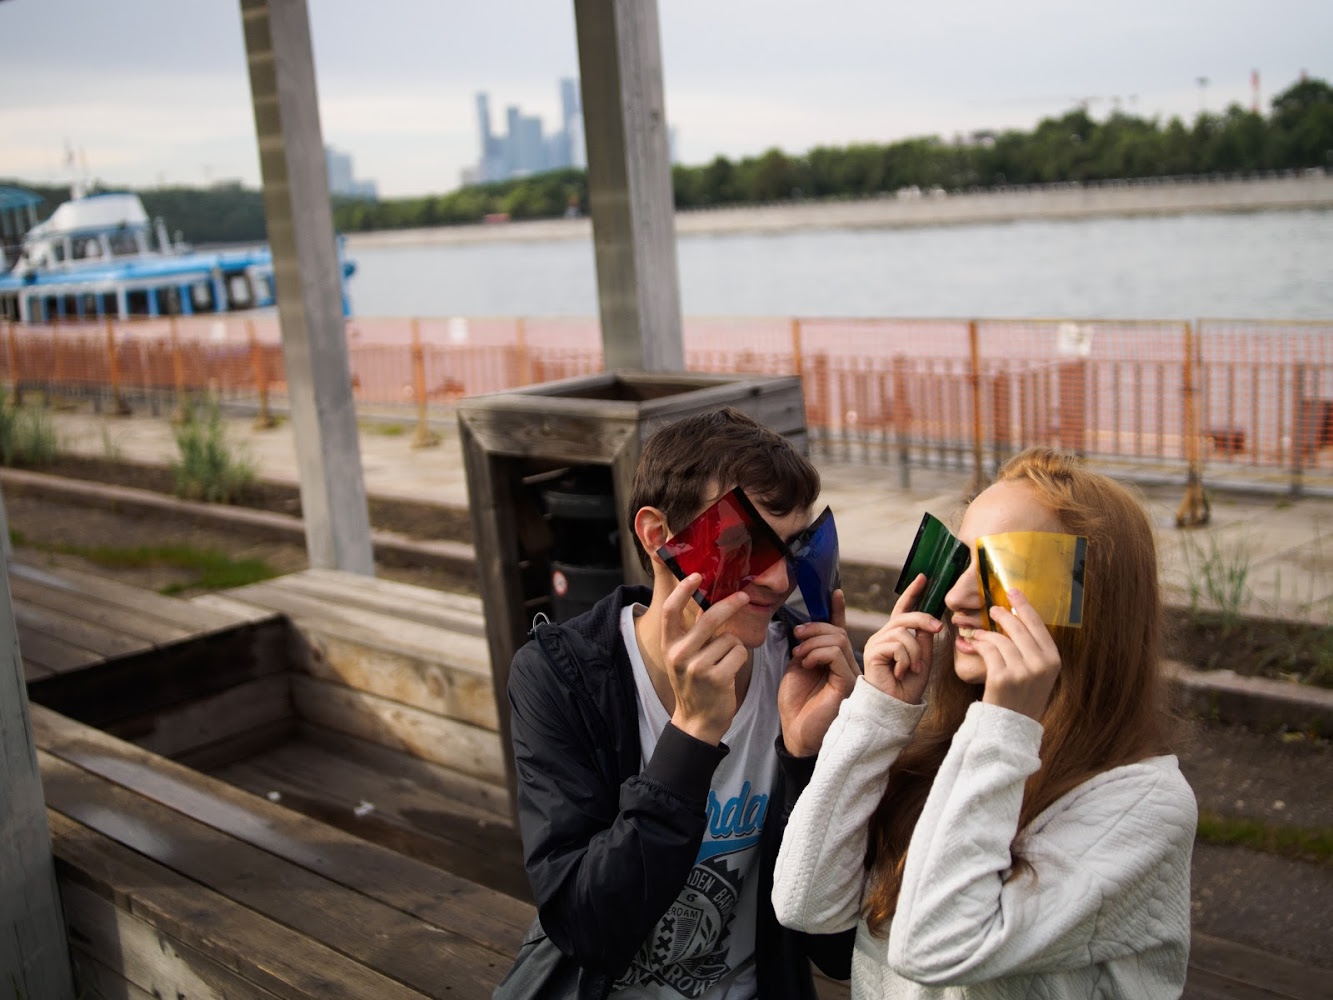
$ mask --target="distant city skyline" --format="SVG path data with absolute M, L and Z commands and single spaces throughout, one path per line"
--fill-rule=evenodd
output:
M 1100 119 L 1116 108 L 1161 122 L 1252 104 L 1251 71 L 1260 72 L 1260 109 L 1302 74 L 1333 82 L 1333 5 L 1326 0 L 1172 0 L 1125 0 L 1113 5 L 1078 5 L 1039 0 L 958 0 L 946 5 L 897 6 L 877 0 L 827 0 L 816 7 L 796 0 L 658 0 L 667 115 L 681 133 L 676 155 L 683 164 L 704 164 L 720 154 L 734 160 L 776 147 L 796 156 L 816 147 L 1022 129 L 1083 104 Z M 258 157 L 240 13 L 236 3 L 182 3 L 177 0 L 8 0 L 0 5 L 0 36 L 7 43 L 0 64 L 0 176 L 56 185 L 70 183 L 67 148 L 86 158 L 88 175 L 111 186 L 204 185 L 229 180 L 259 186 Z M 573 5 L 542 0 L 490 0 L 483 4 L 438 4 L 423 0 L 380 0 L 371 17 L 357 0 L 320 0 L 309 5 L 324 143 L 354 157 L 360 176 L 376 180 L 381 197 L 440 194 L 456 185 L 462 169 L 479 162 L 475 93 L 480 89 L 551 123 L 562 120 L 555 80 L 579 76 Z
M 545 135 L 543 121 L 538 115 L 524 115 L 517 104 L 506 107 L 506 132 L 497 134 L 492 127 L 489 92 L 482 91 L 475 94 L 480 155 L 476 164 L 465 168 L 459 173 L 461 185 L 497 182 L 553 170 L 587 166 L 580 92 L 578 79 L 565 77 L 559 80 L 561 127 L 549 136 Z
M 373 180 L 356 179 L 352 155 L 327 144 L 325 150 L 329 192 L 333 197 L 341 197 L 374 200 L 378 198 L 377 182 Z

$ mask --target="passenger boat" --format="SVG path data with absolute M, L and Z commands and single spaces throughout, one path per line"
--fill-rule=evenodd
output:
M 191 315 L 266 308 L 275 305 L 272 256 L 268 246 L 202 251 L 169 237 L 163 219 L 150 220 L 139 197 L 132 193 L 81 194 L 78 190 L 46 220 L 28 227 L 16 260 L 6 272 L 0 266 L 0 318 L 27 323 L 73 322 L 139 316 Z M 31 220 L 36 196 L 12 189 L 0 191 L 8 196 L 5 229 L 12 232 L 25 214 Z M 350 313 L 346 282 L 355 269 L 354 263 L 343 258 L 340 240 L 344 314 Z

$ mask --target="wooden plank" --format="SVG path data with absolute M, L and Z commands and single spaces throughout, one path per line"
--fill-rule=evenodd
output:
M 408 988 L 306 934 L 263 915 L 144 856 L 114 839 L 53 809 L 48 809 L 59 882 L 83 885 L 228 970 L 286 1000 L 364 1000 L 373 996 L 393 1000 L 418 1000 L 428 994 Z
M 122 719 L 106 727 L 110 734 L 134 743 L 152 752 L 171 757 L 217 743 L 283 720 L 291 720 L 293 712 L 288 675 L 273 674 L 229 688 L 207 697 L 177 704 L 168 708 Z
M 1333 970 L 1321 969 L 1262 950 L 1196 932 L 1191 935 L 1189 963 L 1191 979 L 1212 981 L 1213 977 L 1225 981 L 1233 992 L 1226 995 L 1241 997 L 1278 997 L 1293 1000 L 1317 1000 L 1328 996 L 1333 979 Z M 1250 994 L 1243 989 L 1258 991 Z
M 467 774 L 503 785 L 505 780 L 504 757 L 499 736 L 494 732 L 446 718 L 379 697 L 295 674 L 292 679 L 292 695 L 297 714 L 304 720 L 428 760 Z
M 180 752 L 173 759 L 192 770 L 207 771 L 229 765 L 269 751 L 295 737 L 298 730 L 298 722 L 293 715 L 210 743 Z
M 263 622 L 275 617 L 277 613 L 267 609 L 260 608 L 252 604 L 232 599 L 224 593 L 211 592 L 195 596 L 189 599 L 192 604 L 212 609 L 230 615 L 238 620 L 253 623 Z
M 412 989 L 427 993 L 448 982 L 463 995 L 485 995 L 498 979 L 498 968 L 509 958 L 445 928 L 429 924 L 384 903 L 340 887 L 337 881 L 311 872 L 42 751 L 38 753 L 49 807 L 247 908 Z
M 188 997 L 195 1000 L 274 1000 L 274 994 L 248 981 L 141 919 L 118 907 L 108 899 L 73 881 L 65 881 L 60 887 L 66 922 L 76 949 L 144 995 L 161 998 Z
M 295 741 L 215 773 L 233 784 L 388 848 L 520 899 L 531 900 L 519 835 L 509 824 L 425 789 L 399 774 L 365 767 L 309 742 Z
M 196 605 L 182 599 L 164 596 L 145 589 L 77 570 L 62 567 L 58 575 L 33 570 L 25 566 L 17 565 L 11 568 L 11 575 L 30 580 L 119 607 L 141 614 L 148 614 L 180 627 L 191 633 L 208 632 L 233 627 L 241 622 L 230 615 Z
M 146 640 L 156 646 L 161 646 L 194 636 L 194 631 L 144 612 L 138 612 L 117 602 L 110 602 L 66 588 L 53 587 L 12 575 L 11 582 L 15 601 L 59 611 L 77 607 L 80 619 L 118 630 L 130 636 Z
M 18 630 L 18 640 L 22 658 L 44 668 L 53 674 L 58 674 L 81 669 L 104 662 L 106 657 L 95 651 L 84 648 L 76 644 L 50 635 L 24 630 Z
M 453 802 L 467 806 L 501 823 L 512 824 L 513 820 L 507 789 L 498 787 L 491 781 L 466 775 L 447 767 L 363 739 L 299 720 L 297 727 L 297 738 L 315 744 L 350 760 L 359 762 L 384 774 L 401 776 Z
M 303 816 L 43 708 L 33 706 L 34 741 L 43 750 L 274 855 L 418 917 L 468 936 L 479 943 L 493 943 L 508 955 L 515 953 L 533 916 L 532 908 Z
M 41 679 L 53 676 L 55 672 L 49 668 L 41 665 L 34 660 L 30 660 L 26 655 L 23 658 L 23 676 L 25 684 L 30 684 Z
M 300 719 L 428 760 L 468 775 L 504 785 L 504 756 L 497 733 L 380 697 L 300 675 L 292 676 L 292 700 Z
M 379 577 L 367 577 L 334 569 L 313 568 L 299 573 L 285 575 L 278 579 L 303 586 L 316 584 L 345 585 L 353 592 L 359 594 L 374 594 L 376 598 L 393 602 L 393 607 L 413 606 L 425 611 L 436 611 L 442 614 L 452 612 L 479 617 L 483 615 L 482 601 L 479 596 L 400 582 Z
M 73 604 L 66 608 L 54 609 L 26 603 L 20 600 L 14 603 L 15 619 L 20 631 L 20 638 L 26 635 L 39 634 L 53 637 L 97 653 L 104 658 L 128 655 L 152 648 L 152 644 L 146 640 L 126 634 L 113 628 L 88 621 L 77 614 L 77 605 Z
M 291 633 L 286 621 L 278 620 L 209 633 L 188 643 L 179 643 L 101 664 L 83 671 L 46 678 L 30 684 L 31 699 L 89 724 L 103 726 L 225 691 L 238 684 L 287 670 L 291 657 Z
M 320 624 L 303 624 L 309 654 L 295 665 L 296 669 L 316 678 L 387 698 L 422 710 L 494 731 L 498 729 L 498 719 L 489 677 L 481 677 L 470 671 L 459 671 L 438 660 L 404 655 L 375 645 L 373 638 L 346 627 L 326 629 Z M 441 642 L 453 641 L 446 636 Z
M 232 597 L 285 613 L 298 628 L 309 624 L 333 628 L 354 626 L 367 642 L 386 649 L 430 659 L 490 680 L 490 662 L 484 638 L 456 633 L 384 613 L 332 604 L 324 598 L 296 593 L 281 584 L 265 582 L 229 591 Z
M 75 946 L 71 946 L 70 955 L 74 978 L 76 996 L 82 1000 L 161 1000 L 126 980 Z

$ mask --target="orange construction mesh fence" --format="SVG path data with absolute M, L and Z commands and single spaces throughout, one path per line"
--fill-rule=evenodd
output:
M 1313 486 L 1320 475 L 1333 478 L 1333 322 L 963 319 L 746 318 L 687 318 L 683 332 L 686 366 L 691 371 L 802 376 L 812 448 L 830 458 L 905 464 L 994 465 L 1022 447 L 1041 443 L 1140 470 L 1179 473 L 1190 463 L 1214 479 L 1270 477 Z M 19 396 L 32 392 L 157 403 L 205 393 L 221 399 L 281 398 L 287 389 L 277 316 L 178 317 L 92 324 L 6 325 L 0 377 Z M 354 397 L 364 405 L 441 407 L 461 397 L 601 371 L 602 359 L 599 324 L 592 318 L 462 317 L 414 319 L 356 317 L 346 325 Z M 413 364 L 413 334 L 420 345 L 421 379 Z

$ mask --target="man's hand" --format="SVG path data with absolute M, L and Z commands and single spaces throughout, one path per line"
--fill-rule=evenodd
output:
M 846 632 L 845 598 L 841 589 L 833 593 L 831 623 L 805 623 L 796 627 L 795 635 L 800 641 L 793 651 L 779 688 L 778 703 L 784 743 L 788 752 L 797 757 L 810 756 L 816 753 L 843 700 L 851 693 L 859 672 L 851 643 Z
M 864 654 L 866 679 L 881 690 L 904 702 L 917 705 L 921 702 L 930 673 L 935 636 L 943 627 L 942 622 L 927 613 L 912 610 L 927 584 L 925 574 L 918 574 L 897 601 L 886 624 L 868 640 Z
M 667 675 L 675 697 L 675 705 L 670 722 L 677 728 L 698 739 L 715 745 L 721 742 L 738 708 L 736 676 L 748 662 L 750 653 L 737 637 L 718 630 L 750 601 L 742 591 L 714 604 L 700 615 L 692 626 L 687 626 L 685 613 L 702 578 L 697 572 L 682 580 L 664 602 L 660 637 Z

